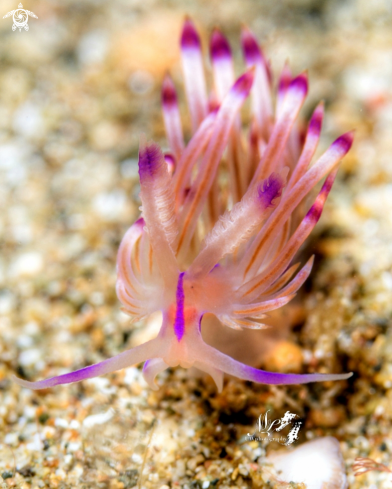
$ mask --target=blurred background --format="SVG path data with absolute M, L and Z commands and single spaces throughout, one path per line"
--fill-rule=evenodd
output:
M 35 13 L 38 19 L 29 17 L 29 31 L 12 31 L 12 16 L 0 21 L 0 474 L 9 487 L 75 487 L 86 482 L 91 487 L 134 487 L 139 477 L 146 450 L 154 450 L 154 461 L 149 454 L 144 470 L 146 487 L 160 487 L 164 484 L 220 479 L 230 467 L 261 457 L 246 448 L 235 463 L 236 444 L 268 403 L 278 412 L 294 402 L 306 421 L 308 438 L 329 434 L 339 437 L 348 469 L 356 455 L 369 456 L 389 463 L 391 451 L 392 361 L 391 313 L 392 271 L 392 2 L 386 0 L 211 0 L 165 1 L 161 0 L 63 1 L 24 0 L 22 7 Z M 305 119 L 321 98 L 327 103 L 321 150 L 341 133 L 356 128 L 356 142 L 342 167 L 318 231 L 310 246 L 317 255 L 317 264 L 307 288 L 302 324 L 293 335 L 293 356 L 300 369 L 312 365 L 330 371 L 355 371 L 357 375 L 349 386 L 251 387 L 230 380 L 221 396 L 217 395 L 210 380 L 189 379 L 181 369 L 166 374 L 165 387 L 156 393 L 147 389 L 136 368 L 73 386 L 35 393 L 20 389 L 9 381 L 11 372 L 32 380 L 100 361 L 148 337 L 148 325 L 135 331 L 121 312 L 115 293 L 115 257 L 122 235 L 139 214 L 137 152 L 141 132 L 167 148 L 160 108 L 160 83 L 168 69 L 178 85 L 185 126 L 189 128 L 182 85 L 178 42 L 184 16 L 191 15 L 202 37 L 208 78 L 211 82 L 208 54 L 209 34 L 218 25 L 231 42 L 238 76 L 244 68 L 239 43 L 241 24 L 247 24 L 257 36 L 271 62 L 275 80 L 287 59 L 294 73 L 308 69 L 311 89 L 302 115 Z M 0 17 L 17 8 L 17 0 L 2 0 Z M 210 472 L 205 462 L 216 458 L 228 464 Z M 287 361 L 272 361 L 272 368 L 285 369 Z M 363 487 L 353 477 L 351 473 L 351 487 Z M 214 431 L 218 422 L 224 425 L 219 435 Z M 227 455 L 220 456 L 223 443 Z

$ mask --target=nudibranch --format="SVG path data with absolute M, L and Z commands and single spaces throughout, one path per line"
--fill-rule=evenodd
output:
M 246 72 L 235 81 L 231 51 L 228 41 L 218 29 L 213 32 L 210 47 L 214 85 L 211 94 L 207 93 L 200 38 L 191 20 L 186 18 L 181 37 L 181 53 L 186 97 L 190 115 L 191 138 L 185 142 L 175 84 L 167 74 L 162 89 L 163 113 L 170 153 L 164 155 L 158 145 L 141 140 L 139 162 L 142 209 L 141 217 L 126 232 L 119 249 L 117 263 L 117 294 L 125 312 L 137 321 L 157 311 L 162 311 L 162 325 L 156 338 L 102 362 L 67 374 L 35 382 L 14 378 L 19 385 L 33 389 L 41 389 L 91 378 L 144 362 L 143 376 L 154 390 L 156 375 L 169 367 L 196 367 L 212 376 L 218 389 L 222 390 L 224 373 L 253 382 L 269 384 L 292 384 L 347 379 L 352 374 L 292 374 L 263 371 L 244 364 L 208 345 L 201 335 L 201 320 L 206 313 L 214 314 L 225 326 L 236 329 L 268 327 L 262 322 L 267 313 L 289 303 L 311 272 L 313 257 L 298 271 L 299 264 L 292 264 L 293 258 L 318 221 L 341 160 L 351 147 L 353 133 L 341 135 L 312 165 L 312 159 L 318 144 L 323 116 L 323 103 L 315 108 L 304 138 L 298 128 L 297 117 L 307 95 L 308 83 L 306 73 L 293 77 L 286 65 L 278 81 L 276 97 L 272 96 L 272 79 L 269 65 L 253 34 L 245 27 L 241 39 L 246 67 Z M 240 110 L 249 95 L 251 99 L 251 120 L 248 131 L 242 125 Z M 323 178 L 324 182 L 310 209 L 306 209 L 306 197 Z

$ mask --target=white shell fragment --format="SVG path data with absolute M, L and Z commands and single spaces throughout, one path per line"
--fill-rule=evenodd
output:
M 105 423 L 109 421 L 113 417 L 114 413 L 114 411 L 111 407 L 109 410 L 103 413 L 94 414 L 86 417 L 83 421 L 83 426 L 89 428 L 90 428 L 96 425 L 100 425 Z
M 267 457 L 267 461 L 272 464 L 280 481 L 304 483 L 307 489 L 346 489 L 348 486 L 343 459 L 338 441 L 332 437 L 323 437 L 307 442 L 291 451 L 282 450 L 271 454 Z

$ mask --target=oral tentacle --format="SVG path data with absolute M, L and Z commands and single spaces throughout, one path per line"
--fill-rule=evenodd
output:
M 170 367 L 167 365 L 162 358 L 154 358 L 148 360 L 144 363 L 143 370 L 143 376 L 150 388 L 154 390 L 160 389 L 156 382 L 156 376 L 163 371 Z
M 73 383 L 110 373 L 145 361 L 149 358 L 155 358 L 161 349 L 160 343 L 156 338 L 140 345 L 130 350 L 125 351 L 114 357 L 105 360 L 99 363 L 65 374 L 43 380 L 32 382 L 21 379 L 14 376 L 13 380 L 21 386 L 34 390 L 44 389 L 58 385 Z
M 218 392 L 221 393 L 223 389 L 224 373 L 218 369 L 215 368 L 201 361 L 197 361 L 194 363 L 194 367 L 198 368 L 200 370 L 205 372 L 211 376 L 215 383 L 217 388 Z
M 241 379 L 258 383 L 273 385 L 280 385 L 301 384 L 313 382 L 331 381 L 344 380 L 349 378 L 353 375 L 352 373 L 344 374 L 322 374 L 318 373 L 312 374 L 288 374 L 264 371 L 246 365 L 230 357 L 205 344 L 205 363 L 226 373 Z

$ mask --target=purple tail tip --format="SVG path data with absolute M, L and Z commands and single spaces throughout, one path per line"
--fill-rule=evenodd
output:
M 185 20 L 181 36 L 181 48 L 190 48 L 199 49 L 201 48 L 201 44 L 199 35 L 192 20 L 188 16 Z
M 170 76 L 166 75 L 163 81 L 162 86 L 162 104 L 166 106 L 172 106 L 177 104 L 177 96 L 174 84 Z
M 221 59 L 231 59 L 231 49 L 229 44 L 227 40 L 220 31 L 219 29 L 215 28 L 213 32 L 211 37 L 210 48 L 210 54 L 213 61 Z

